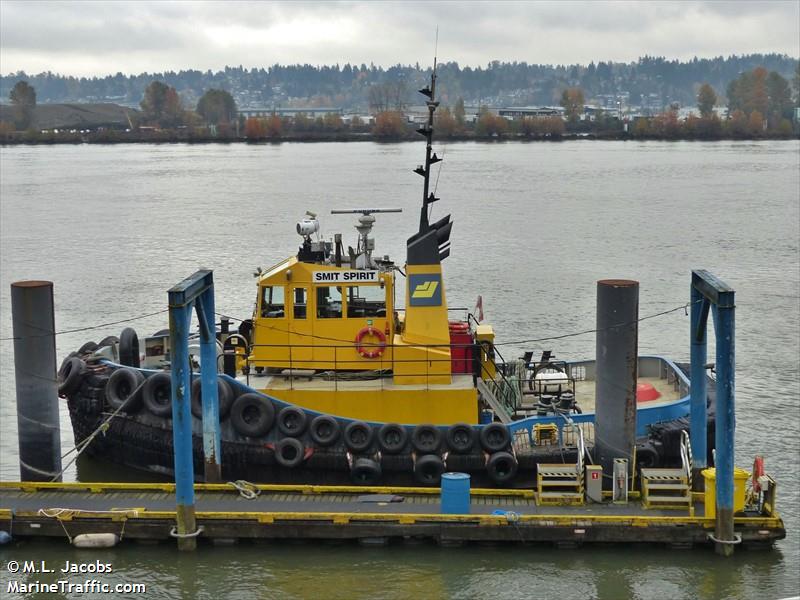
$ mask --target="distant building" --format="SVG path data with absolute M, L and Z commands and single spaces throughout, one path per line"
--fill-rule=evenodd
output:
M 531 117 L 549 117 L 556 116 L 563 117 L 565 110 L 561 107 L 546 107 L 514 107 L 502 108 L 498 110 L 499 116 L 504 117 L 511 120 L 520 118 Z
M 345 111 L 341 108 L 327 107 L 320 107 L 316 108 L 258 108 L 242 109 L 238 111 L 238 114 L 246 118 L 253 117 L 265 117 L 273 115 L 281 116 L 292 117 L 302 114 L 310 118 L 315 118 L 329 114 L 334 114 L 343 115 Z

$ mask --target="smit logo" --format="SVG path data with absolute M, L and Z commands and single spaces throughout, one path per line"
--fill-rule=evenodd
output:
M 410 291 L 409 306 L 441 306 L 443 288 L 440 274 L 409 274 L 409 289 Z
M 418 285 L 417 285 L 412 295 L 413 298 L 418 299 L 423 299 L 432 298 L 438 288 L 439 282 L 437 281 L 427 281 Z

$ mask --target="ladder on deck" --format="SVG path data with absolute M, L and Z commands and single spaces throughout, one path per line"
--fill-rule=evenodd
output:
M 497 397 L 494 393 L 484 381 L 483 379 L 479 378 L 477 380 L 477 388 L 481 395 L 486 401 L 503 424 L 507 424 L 511 422 L 512 418 L 507 408 Z
M 692 500 L 692 493 L 691 446 L 687 432 L 682 432 L 680 451 L 682 464 L 681 468 L 642 468 L 640 473 L 642 492 L 642 503 L 645 508 L 668 509 L 688 509 L 691 517 L 695 511 Z
M 537 490 L 536 499 L 538 505 L 583 505 L 585 500 L 584 483 L 584 458 L 585 448 L 582 429 L 573 423 L 568 426 L 574 427 L 577 431 L 578 459 L 577 464 L 537 464 Z

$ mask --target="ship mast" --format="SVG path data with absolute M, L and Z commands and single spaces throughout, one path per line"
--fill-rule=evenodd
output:
M 452 225 L 449 214 L 434 223 L 429 223 L 429 208 L 432 203 L 439 200 L 430 189 L 431 166 L 443 160 L 432 150 L 432 143 L 434 127 L 434 113 L 439 104 L 435 97 L 436 81 L 436 58 L 435 56 L 430 85 L 418 91 L 427 98 L 428 118 L 427 123 L 416 131 L 426 138 L 425 165 L 420 165 L 413 171 L 424 178 L 423 189 L 423 199 L 420 215 L 419 231 L 408 240 L 407 260 L 409 264 L 438 264 L 450 255 L 450 247 L 449 238 Z
M 429 114 L 427 124 L 416 131 L 426 138 L 426 147 L 425 164 L 419 166 L 414 171 L 424 177 L 423 194 L 423 203 L 421 208 L 419 232 L 421 236 L 429 230 L 428 209 L 429 205 L 438 200 L 430 190 L 430 182 L 431 166 L 442 160 L 432 150 L 432 141 L 434 126 L 434 113 L 439 104 L 435 99 L 436 69 L 436 60 L 435 56 L 430 85 L 418 91 L 429 99 L 426 102 Z

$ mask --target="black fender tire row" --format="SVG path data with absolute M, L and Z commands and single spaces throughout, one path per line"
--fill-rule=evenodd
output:
M 80 387 L 86 367 L 85 362 L 74 353 L 65 358 L 60 367 L 57 375 L 58 383 L 58 395 L 67 397 L 73 395 Z

